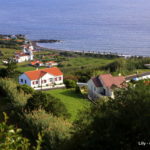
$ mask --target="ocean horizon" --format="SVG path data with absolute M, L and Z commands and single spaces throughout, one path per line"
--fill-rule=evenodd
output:
M 44 39 L 49 39 L 60 40 L 63 42 L 41 44 L 39 45 L 44 47 L 62 50 L 92 51 L 101 52 L 109 52 L 130 55 L 150 56 L 150 8 L 150 1 L 146 0 L 102 0 L 78 0 L 74 1 L 68 0 L 22 0 L 12 0 L 14 1 L 6 0 L 4 1 L 0 0 L 1 3 L 0 8 L 0 34 L 25 34 L 29 39 L 33 40 Z

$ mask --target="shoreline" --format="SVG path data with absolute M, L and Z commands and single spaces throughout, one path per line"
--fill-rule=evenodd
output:
M 107 52 L 93 51 L 78 50 L 63 50 L 51 48 L 49 48 L 38 45 L 38 42 L 32 41 L 31 40 L 32 45 L 38 50 L 48 50 L 60 52 L 70 52 L 77 53 L 92 54 L 107 55 L 111 55 L 121 57 L 127 58 L 134 57 L 148 57 L 149 59 L 150 56 L 135 55 L 123 54 L 115 53 L 111 52 Z

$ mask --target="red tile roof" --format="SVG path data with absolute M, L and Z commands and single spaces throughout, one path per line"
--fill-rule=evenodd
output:
M 114 77 L 110 74 L 104 74 L 99 76 L 100 79 L 106 87 L 111 88 L 114 86 L 121 88 L 122 87 L 122 83 L 125 82 L 125 77 L 121 76 Z
M 43 64 L 43 62 L 36 60 L 38 61 L 33 61 L 32 60 L 31 65 L 42 64 Z
M 52 68 L 49 68 L 43 69 L 32 71 L 25 72 L 25 73 L 28 77 L 30 80 L 37 80 L 42 77 L 47 73 L 51 74 L 55 76 L 59 76 L 64 74 L 61 72 L 59 68 L 55 67 Z

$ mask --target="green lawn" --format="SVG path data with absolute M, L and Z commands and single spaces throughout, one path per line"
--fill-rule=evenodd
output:
M 80 109 L 81 110 L 86 109 L 86 107 L 88 108 L 90 106 L 90 102 L 87 99 L 83 98 L 84 97 L 80 94 L 75 93 L 75 91 L 74 90 L 66 89 L 58 89 L 54 90 L 50 90 L 45 92 L 49 93 L 55 97 L 60 99 L 65 105 L 68 111 L 71 115 L 71 116 L 70 120 L 73 121 L 78 117 L 78 113 Z
M 100 68 L 100 67 L 108 64 L 116 60 L 114 59 L 99 58 L 85 57 L 76 57 L 72 58 L 67 59 L 69 60 L 64 61 L 61 63 L 63 66 L 61 68 L 65 75 L 70 74 L 74 74 L 75 71 L 78 71 L 86 69 L 93 69 Z

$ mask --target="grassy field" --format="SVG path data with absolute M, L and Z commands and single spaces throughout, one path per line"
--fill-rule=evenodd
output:
M 36 70 L 36 67 L 28 65 L 31 63 L 29 62 L 21 62 L 23 63 L 18 63 L 17 66 L 18 66 L 17 69 L 19 71 L 23 73 L 23 72 Z M 37 67 L 40 69 L 47 68 L 45 67 Z
M 50 90 L 45 92 L 49 93 L 55 97 L 60 99 L 64 104 L 66 107 L 68 111 L 71 115 L 71 116 L 70 120 L 73 121 L 78 117 L 78 112 L 81 110 L 86 109 L 86 107 L 89 107 L 90 103 L 87 99 L 83 98 L 84 97 L 80 94 L 75 93 L 75 91 L 74 90 L 66 89 L 58 89 L 54 90 Z
M 31 71 L 37 69 L 35 67 L 28 65 L 31 63 L 29 62 L 21 62 L 23 63 L 19 63 L 18 62 L 17 67 L 18 65 L 17 70 L 21 72 Z
M 79 71 L 85 69 L 92 69 L 92 70 L 96 68 L 98 68 L 102 66 L 106 65 L 116 60 L 114 59 L 107 59 L 101 58 L 85 57 L 72 57 L 74 58 L 70 58 L 66 61 L 64 61 L 61 63 L 63 66 L 61 68 L 65 75 L 72 74 L 74 74 L 75 71 Z
M 102 66 L 112 62 L 116 59 L 108 59 L 100 58 L 86 57 L 73 57 L 75 58 L 70 58 L 66 61 L 63 62 L 64 67 L 70 67 L 68 66 L 73 67 L 82 67 L 80 66 L 85 67 L 90 67 L 94 65 Z

